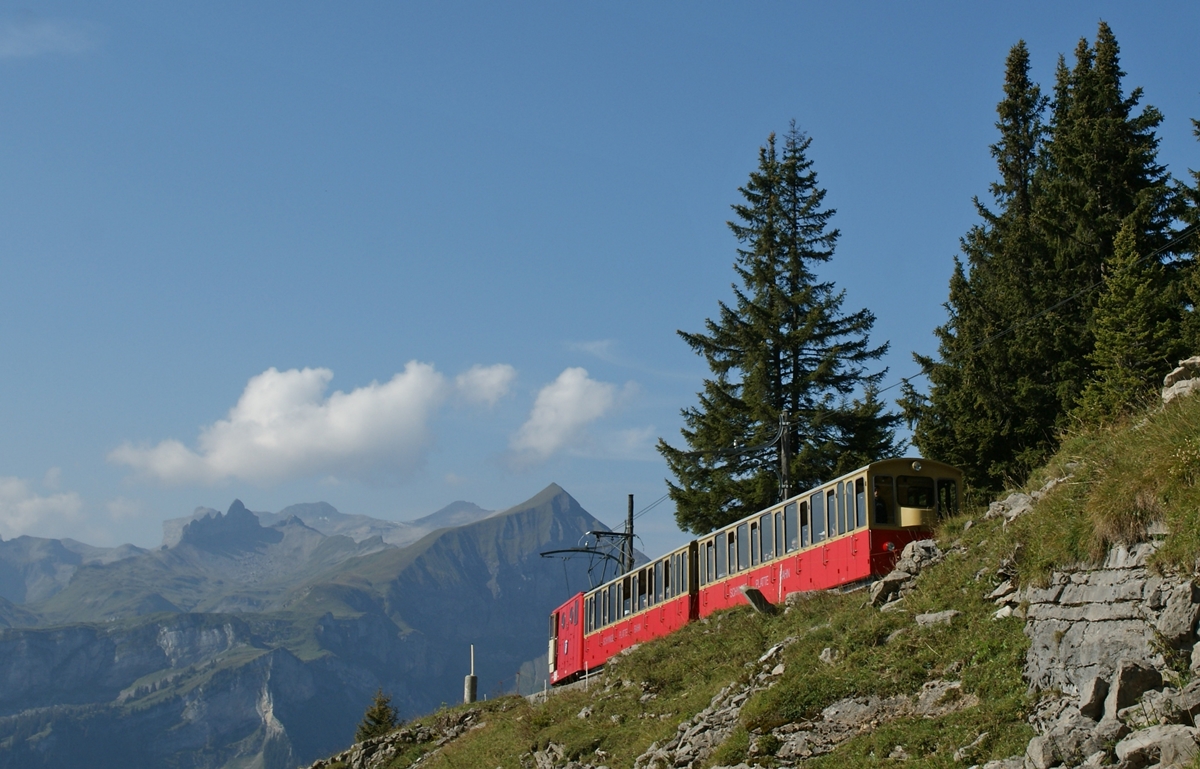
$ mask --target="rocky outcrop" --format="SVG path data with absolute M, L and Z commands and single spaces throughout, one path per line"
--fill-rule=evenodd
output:
M 1179 366 L 1167 375 L 1164 379 L 1161 397 L 1164 405 L 1180 397 L 1188 396 L 1200 388 L 1200 355 L 1180 361 Z
M 871 585 L 869 592 L 870 601 L 875 606 L 899 608 L 899 602 L 915 588 L 916 577 L 925 569 L 941 561 L 944 555 L 933 539 L 925 539 L 911 542 L 906 545 L 891 572 Z
M 1194 718 L 1200 711 L 1200 681 L 1185 684 L 1194 653 L 1200 657 L 1196 631 L 1200 613 L 1200 592 L 1189 576 L 1157 574 L 1146 566 L 1157 545 L 1150 542 L 1113 548 L 1100 565 L 1055 571 L 1045 586 L 1029 586 L 1018 591 L 997 588 L 1001 599 L 1025 608 L 1025 634 L 1031 639 L 1024 672 L 1032 690 L 1044 696 L 1029 720 L 1038 734 L 1029 743 L 1024 756 L 987 764 L 987 768 L 1115 767 L 1126 769 L 1184 766 L 1197 754 L 1200 744 Z
M 349 749 L 331 757 L 314 762 L 308 769 L 380 769 L 390 764 L 400 753 L 413 746 L 426 745 L 430 750 L 409 766 L 417 766 L 436 754 L 439 748 L 468 731 L 484 727 L 487 723 L 480 720 L 481 713 L 477 708 L 464 711 L 451 713 L 429 725 L 399 728 L 385 735 L 357 743 Z

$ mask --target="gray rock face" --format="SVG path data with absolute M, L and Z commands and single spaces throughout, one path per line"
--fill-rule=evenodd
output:
M 1100 568 L 1055 572 L 1046 588 L 1024 588 L 1017 594 L 1028 607 L 1025 631 L 1031 642 L 1024 673 L 1032 688 L 1040 690 L 1055 689 L 1077 695 L 1096 677 L 1110 681 L 1121 660 L 1140 661 L 1157 670 L 1165 666 L 1159 638 L 1164 627 L 1171 631 L 1173 644 L 1183 648 L 1195 642 L 1194 626 L 1189 619 L 1200 606 L 1191 602 L 1196 595 L 1189 580 L 1153 576 L 1145 566 L 1156 545 L 1143 543 L 1128 548 L 1120 546 L 1111 550 Z

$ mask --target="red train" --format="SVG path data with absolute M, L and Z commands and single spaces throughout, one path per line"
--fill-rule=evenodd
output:
M 794 592 L 842 587 L 889 573 L 905 544 L 930 536 L 938 518 L 957 512 L 962 473 L 949 465 L 924 459 L 898 458 L 873 463 L 703 536 L 672 552 L 585 593 L 578 593 L 550 614 L 549 667 L 551 684 L 565 684 L 603 666 L 608 659 L 633 645 L 671 633 L 691 621 L 748 601 L 745 590 L 757 589 L 768 602 L 778 603 Z

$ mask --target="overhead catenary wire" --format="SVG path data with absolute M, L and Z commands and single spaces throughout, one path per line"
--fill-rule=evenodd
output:
M 1027 318 L 1019 320 L 972 346 L 960 354 L 973 354 L 1024 325 L 1031 323 L 1093 291 L 1105 283 L 1104 278 L 1080 289 L 1069 296 L 1044 308 Z M 1168 243 L 1130 263 L 1130 267 L 1174 249 L 1200 230 L 1200 223 L 1190 225 L 1182 230 Z M 926 365 L 917 373 L 899 380 L 877 391 L 877 395 L 899 386 L 908 384 L 914 379 L 927 375 L 931 372 L 933 365 Z

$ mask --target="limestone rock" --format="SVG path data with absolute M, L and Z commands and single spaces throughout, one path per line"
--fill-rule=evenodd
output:
M 1180 361 L 1179 366 L 1168 374 L 1164 379 L 1161 397 L 1164 405 L 1177 398 L 1189 395 L 1200 387 L 1200 355 Z
M 1093 719 L 1100 719 L 1104 712 L 1104 706 L 1109 687 L 1107 681 L 1097 676 L 1093 676 L 1080 691 L 1079 710 L 1081 714 Z
M 957 610 L 944 610 L 944 611 L 922 614 L 916 616 L 915 620 L 918 625 L 922 627 L 929 627 L 937 625 L 950 625 L 953 619 L 962 613 Z
M 1105 703 L 1105 718 L 1115 718 L 1120 710 L 1135 704 L 1144 693 L 1162 686 L 1162 674 L 1144 661 L 1124 659 L 1120 661 L 1114 674 Z
M 1152 727 L 1134 732 L 1116 744 L 1115 751 L 1118 760 L 1129 766 L 1146 766 L 1156 761 L 1163 767 L 1175 767 L 1184 766 L 1196 756 L 1198 751 L 1196 728 L 1180 725 L 1169 725 Z

